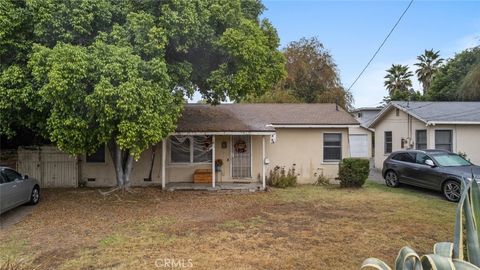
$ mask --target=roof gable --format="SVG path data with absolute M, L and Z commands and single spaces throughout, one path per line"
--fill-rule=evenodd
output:
M 419 102 L 397 101 L 392 101 L 383 109 L 371 123 L 368 127 L 373 128 L 385 115 L 389 111 L 393 108 L 397 108 L 401 110 L 423 122 L 427 125 L 444 124 L 480 124 L 480 102 Z

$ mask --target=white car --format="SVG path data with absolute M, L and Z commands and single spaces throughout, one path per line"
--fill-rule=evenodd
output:
M 12 209 L 18 206 L 28 203 L 33 205 L 38 203 L 40 199 L 40 187 L 36 179 L 30 178 L 26 175 L 23 176 L 19 173 L 11 168 L 5 167 L 0 166 L 0 214 Z

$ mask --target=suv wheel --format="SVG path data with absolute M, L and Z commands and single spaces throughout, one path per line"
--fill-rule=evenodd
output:
M 385 181 L 387 186 L 392 187 L 397 187 L 399 186 L 399 182 L 397 174 L 392 170 L 389 170 L 385 175 Z
M 445 197 L 448 201 L 457 202 L 458 202 L 461 196 L 461 186 L 459 182 L 452 180 L 448 180 L 443 186 L 443 192 Z

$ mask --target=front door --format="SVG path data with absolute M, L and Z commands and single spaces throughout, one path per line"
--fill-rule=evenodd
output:
M 232 136 L 232 147 L 231 160 L 232 168 L 231 172 L 232 174 L 232 178 L 237 179 L 243 179 L 252 177 L 251 168 L 251 148 L 252 150 L 251 143 L 251 136 L 245 135 L 240 135 L 238 136 Z

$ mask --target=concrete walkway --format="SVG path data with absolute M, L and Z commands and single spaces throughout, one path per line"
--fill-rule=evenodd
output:
M 368 179 L 373 182 L 381 184 L 385 184 L 385 181 L 382 176 L 380 170 L 374 169 L 372 168 L 370 171 L 369 177 Z
M 214 189 L 211 184 L 191 183 L 177 183 L 174 182 L 165 184 L 168 191 L 183 190 L 193 190 L 216 191 L 235 191 L 233 190 L 242 191 L 248 191 L 252 192 L 259 191 L 263 190 L 261 183 L 217 183 Z

